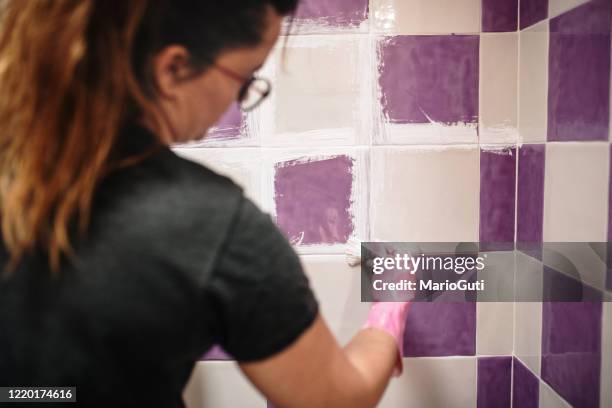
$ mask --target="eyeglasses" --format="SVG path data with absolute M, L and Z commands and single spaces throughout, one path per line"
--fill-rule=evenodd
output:
M 213 64 L 212 66 L 230 78 L 242 84 L 237 99 L 240 107 L 244 112 L 248 112 L 254 109 L 262 103 L 265 98 L 269 96 L 271 92 L 271 84 L 269 80 L 254 75 L 249 78 L 245 78 L 231 70 L 217 64 Z

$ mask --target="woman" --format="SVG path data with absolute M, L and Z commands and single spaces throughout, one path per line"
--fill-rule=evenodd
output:
M 265 61 L 279 35 L 282 17 L 295 11 L 297 0 L 155 0 L 19 0 L 3 2 L 0 44 L 0 189 L 2 228 L 0 299 L 0 386 L 76 386 L 77 401 L 84 406 L 182 406 L 181 394 L 196 360 L 216 342 L 235 357 L 244 373 L 267 398 L 280 407 L 372 407 L 377 403 L 394 371 L 401 372 L 401 343 L 408 303 L 375 303 L 365 326 L 344 349 L 332 337 L 294 251 L 267 215 L 254 206 L 231 180 L 176 156 L 167 146 L 201 137 L 237 98 L 244 109 L 253 109 L 269 92 L 269 83 L 253 76 Z

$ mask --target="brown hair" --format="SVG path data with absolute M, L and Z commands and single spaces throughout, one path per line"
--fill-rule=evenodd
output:
M 11 256 L 3 272 L 11 273 L 26 252 L 41 248 L 48 254 L 51 271 L 58 272 L 64 254 L 72 259 L 74 251 L 70 243 L 72 222 L 77 222 L 79 234 L 87 231 L 96 184 L 112 169 L 135 163 L 146 154 L 116 162 L 112 155 L 119 129 L 127 122 L 144 116 L 159 128 L 154 110 L 155 85 L 152 81 L 149 62 L 152 55 L 170 44 L 182 44 L 189 50 L 193 68 L 204 70 L 222 50 L 253 45 L 261 41 L 267 7 L 271 5 L 281 16 L 294 12 L 299 0 L 227 0 L 221 1 L 185 0 L 0 0 L 0 217 L 3 241 Z
M 69 241 L 69 222 L 78 213 L 81 234 L 86 230 L 95 184 L 108 169 L 108 160 L 118 129 L 130 108 L 131 101 L 144 108 L 148 105 L 132 73 L 129 54 L 136 30 L 146 6 L 146 0 L 125 1 L 51 0 L 21 1 L 8 1 L 3 5 L 0 38 L 0 212 L 4 244 L 12 256 L 4 272 L 11 273 L 25 252 L 35 249 L 38 244 L 47 249 L 52 272 L 58 272 L 62 253 L 72 256 L 73 250 Z

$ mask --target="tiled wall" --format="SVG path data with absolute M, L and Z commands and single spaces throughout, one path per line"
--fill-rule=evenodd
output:
M 542 256 L 538 243 L 561 241 L 606 241 L 610 230 L 610 117 L 611 3 L 606 1 L 522 1 L 519 58 L 519 132 L 523 142 L 518 154 L 517 199 L 517 239 L 523 248 L 534 257 L 525 256 L 517 260 L 521 272 L 540 277 L 544 293 L 560 282 L 585 290 L 610 288 L 611 278 L 607 277 L 605 264 L 584 268 L 581 277 L 585 285 L 580 285 L 535 259 Z M 588 302 L 546 302 L 542 303 L 516 303 L 515 314 L 513 392 L 514 406 L 545 407 L 567 406 L 584 407 L 612 407 L 612 347 L 612 310 L 610 303 Z M 577 265 L 585 260 L 591 262 L 588 254 L 579 254 L 583 259 L 570 259 Z
M 527 253 L 516 255 L 516 273 L 541 277 L 542 289 L 559 279 L 558 272 L 541 266 L 538 249 L 543 241 L 605 241 L 612 232 L 610 173 L 610 74 L 612 17 L 608 0 L 369 0 L 304 0 L 286 44 L 283 39 L 262 73 L 274 83 L 273 96 L 254 112 L 245 116 L 233 107 L 204 143 L 176 147 L 177 152 L 233 177 L 264 210 L 270 212 L 300 254 L 326 318 L 341 343 L 345 344 L 364 322 L 369 306 L 360 302 L 359 270 L 346 265 L 343 253 L 349 240 L 424 241 L 482 241 L 489 250 L 509 250 L 514 242 Z M 405 373 L 392 381 L 379 406 L 383 407 L 612 407 L 612 309 L 608 303 L 483 303 L 416 303 L 407 321 Z M 184 397 L 190 407 L 265 407 L 268 402 L 245 381 L 223 350 L 215 349 L 199 362 Z M 612 271 L 596 270 L 583 279 L 594 287 L 612 289 Z

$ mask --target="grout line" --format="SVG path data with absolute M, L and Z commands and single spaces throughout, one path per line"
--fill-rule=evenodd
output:
M 541 377 L 534 372 L 533 371 L 526 362 L 525 362 L 518 356 L 514 356 L 529 372 L 537 378 L 539 379 Z
M 550 385 L 540 377 L 538 377 L 538 385 L 539 387 L 543 386 L 546 387 L 556 395 L 562 402 L 566 404 L 567 408 L 571 408 L 573 406 L 560 394 Z M 561 408 L 566 408 L 564 407 L 563 407 Z
M 514 227 L 514 235 L 515 249 L 518 239 L 518 193 L 519 171 L 519 153 L 522 140 L 520 131 L 521 127 L 521 112 L 520 108 L 521 94 L 521 43 L 520 14 L 520 0 L 517 0 L 517 45 L 516 68 L 516 94 L 517 144 L 515 147 L 516 154 L 515 163 L 515 203 L 514 208 L 515 212 Z M 516 304 L 516 298 L 513 304 L 512 356 L 516 355 L 516 337 L 517 333 Z M 514 256 L 514 287 L 516 290 L 517 266 L 517 256 L 515 251 Z M 511 400 L 510 404 L 512 408 L 513 376 L 514 364 L 511 365 Z
M 308 148 L 316 149 L 339 148 L 382 148 L 387 147 L 406 148 L 447 147 L 451 148 L 468 147 L 517 147 L 523 145 L 540 145 L 540 144 L 569 146 L 576 145 L 592 144 L 611 145 L 612 140 L 587 140 L 583 141 L 532 141 L 522 142 L 518 141 L 508 142 L 459 143 L 445 143 L 425 144 L 421 143 L 413 144 L 400 144 L 396 143 L 392 144 L 328 144 L 304 145 L 268 146 L 242 145 L 238 144 L 234 146 L 230 145 L 222 146 L 169 146 L 173 150 L 184 150 L 182 149 L 196 150 L 239 149 L 260 149 L 279 150 L 304 149 Z

